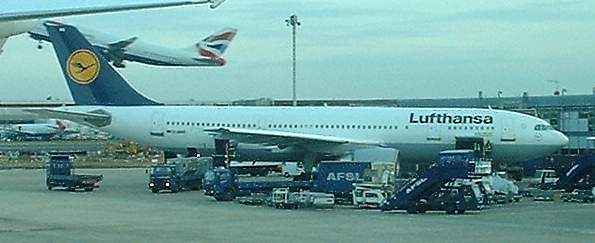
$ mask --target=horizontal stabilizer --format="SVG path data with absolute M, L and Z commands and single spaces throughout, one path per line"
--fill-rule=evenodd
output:
M 43 117 L 50 119 L 60 119 L 69 120 L 78 123 L 89 124 L 98 127 L 108 126 L 111 122 L 111 116 L 106 112 L 102 110 L 99 110 L 88 112 L 71 111 L 52 109 L 42 108 L 40 109 L 25 109 L 25 111 L 36 114 Z
M 131 37 L 131 38 L 124 40 L 115 42 L 108 44 L 109 48 L 109 49 L 116 50 L 120 50 L 124 49 L 133 43 L 139 38 L 136 37 Z

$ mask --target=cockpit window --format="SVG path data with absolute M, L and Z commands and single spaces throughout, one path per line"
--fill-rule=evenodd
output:
M 553 130 L 553 127 L 551 125 L 539 124 L 534 127 L 534 130 L 538 131 Z

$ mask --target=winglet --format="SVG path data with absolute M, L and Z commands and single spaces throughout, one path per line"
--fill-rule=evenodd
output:
M 211 2 L 210 7 L 212 9 L 214 9 L 221 5 L 225 0 L 210 0 L 210 4 Z

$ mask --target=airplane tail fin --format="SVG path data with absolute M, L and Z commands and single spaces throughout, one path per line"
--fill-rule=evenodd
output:
M 134 89 L 94 48 L 74 26 L 49 21 L 44 23 L 48 31 L 52 43 L 75 104 L 80 105 L 111 105 L 115 106 L 124 105 L 157 105 L 160 104 L 144 96 Z
M 220 65 L 224 65 L 225 61 L 222 57 L 227 48 L 237 33 L 237 29 L 229 28 L 225 28 L 209 36 L 190 47 L 192 51 L 197 53 L 199 58 L 205 58 L 210 59 L 214 61 Z

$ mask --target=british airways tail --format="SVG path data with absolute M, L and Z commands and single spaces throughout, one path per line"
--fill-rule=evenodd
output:
M 230 28 L 226 28 L 222 30 L 215 33 L 200 41 L 188 49 L 198 54 L 197 57 L 209 59 L 217 61 L 220 65 L 224 65 L 226 63 L 222 57 L 226 50 L 229 45 L 236 35 L 237 29 Z
M 105 59 L 102 55 L 98 54 L 94 48 L 74 26 L 53 22 L 46 22 L 45 25 L 57 56 L 65 78 L 76 105 L 101 105 L 124 106 L 155 105 L 160 105 L 160 104 L 144 96 L 134 89 Z

